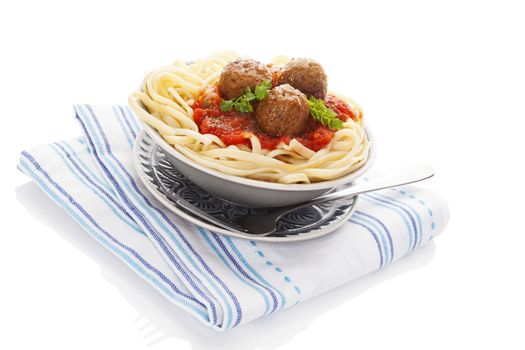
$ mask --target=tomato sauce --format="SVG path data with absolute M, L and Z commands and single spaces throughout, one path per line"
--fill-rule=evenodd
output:
M 295 136 L 283 136 L 277 137 L 266 134 L 259 129 L 252 113 L 241 113 L 234 110 L 229 112 L 222 112 L 220 109 L 220 98 L 217 86 L 211 86 L 200 94 L 192 107 L 194 112 L 194 120 L 202 134 L 212 134 L 217 136 L 227 145 L 235 145 L 244 144 L 251 148 L 251 143 L 249 139 L 251 135 L 257 136 L 263 149 L 274 150 L 281 142 L 288 144 L 294 138 L 306 147 L 314 151 L 317 151 L 326 146 L 331 140 L 336 132 L 324 126 L 312 117 L 308 125 L 302 134 Z M 345 121 L 349 118 L 356 119 L 356 117 L 349 106 L 343 101 L 332 95 L 328 95 L 324 101 L 326 106 L 332 109 L 341 120 Z

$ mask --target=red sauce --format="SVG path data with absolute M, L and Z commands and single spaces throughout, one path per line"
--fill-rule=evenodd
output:
M 252 113 L 241 113 L 236 111 L 226 112 L 220 112 L 220 97 L 216 86 L 212 86 L 201 93 L 192 107 L 194 111 L 194 120 L 202 134 L 212 134 L 217 136 L 227 145 L 233 145 L 244 144 L 249 147 L 252 147 L 249 139 L 251 135 L 256 135 L 260 141 L 262 148 L 271 150 L 276 149 L 281 142 L 288 144 L 294 138 L 308 148 L 314 151 L 317 151 L 324 147 L 330 142 L 336 132 L 331 130 L 312 118 L 304 132 L 297 136 L 286 136 L 274 137 L 263 132 L 258 128 L 254 117 Z M 332 95 L 328 95 L 324 101 L 326 106 L 332 109 L 341 120 L 345 121 L 349 118 L 356 119 L 356 117 L 349 106 L 343 101 Z
M 277 86 L 278 85 L 278 81 L 281 74 L 281 68 L 279 67 L 274 67 L 273 64 L 269 63 L 271 64 L 267 64 L 267 66 L 269 69 L 272 76 L 272 83 L 273 87 Z
M 348 104 L 342 100 L 333 95 L 327 95 L 324 100 L 325 106 L 333 110 L 336 114 L 339 119 L 345 121 L 349 118 L 356 120 L 356 116 Z

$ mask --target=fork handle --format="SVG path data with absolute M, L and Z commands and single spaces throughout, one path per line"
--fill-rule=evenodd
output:
M 376 180 L 371 181 L 348 187 L 348 188 L 315 198 L 303 204 L 308 205 L 317 204 L 329 201 L 355 196 L 359 194 L 408 184 L 424 180 L 432 177 L 435 173 L 434 169 L 432 166 L 425 164 L 420 164 L 408 168 L 408 169 L 398 175 L 390 176 Z

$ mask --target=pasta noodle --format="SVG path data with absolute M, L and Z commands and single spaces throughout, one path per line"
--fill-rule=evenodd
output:
M 224 52 L 190 63 L 176 61 L 171 65 L 152 71 L 145 76 L 141 91 L 134 92 L 129 98 L 129 104 L 140 119 L 158 131 L 164 140 L 185 156 L 202 165 L 227 174 L 267 181 L 282 183 L 308 183 L 334 179 L 350 173 L 362 166 L 367 160 L 370 145 L 362 125 L 362 111 L 357 104 L 341 96 L 337 96 L 349 104 L 357 117 L 355 121 L 349 118 L 342 129 L 336 131 L 334 136 L 327 146 L 314 153 L 294 138 L 288 144 L 282 143 L 274 150 L 263 149 L 257 136 L 250 135 L 251 148 L 244 145 L 234 145 L 226 146 L 219 137 L 209 134 L 201 134 L 197 125 L 194 121 L 192 105 L 200 92 L 211 85 L 216 84 L 225 65 L 237 58 L 236 54 L 229 52 Z M 285 56 L 274 58 L 273 65 L 284 65 L 288 60 Z

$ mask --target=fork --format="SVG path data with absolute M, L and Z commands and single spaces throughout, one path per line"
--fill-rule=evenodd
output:
M 379 179 L 354 185 L 340 191 L 333 192 L 313 199 L 308 201 L 293 205 L 279 208 L 271 212 L 258 215 L 246 215 L 232 220 L 232 223 L 238 227 L 237 232 L 242 231 L 242 233 L 254 236 L 266 236 L 275 232 L 277 228 L 277 222 L 285 215 L 302 208 L 330 201 L 354 197 L 360 194 L 408 184 L 424 180 L 433 176 L 435 172 L 432 166 L 424 164 L 409 167 L 399 174 L 391 176 L 386 176 Z

